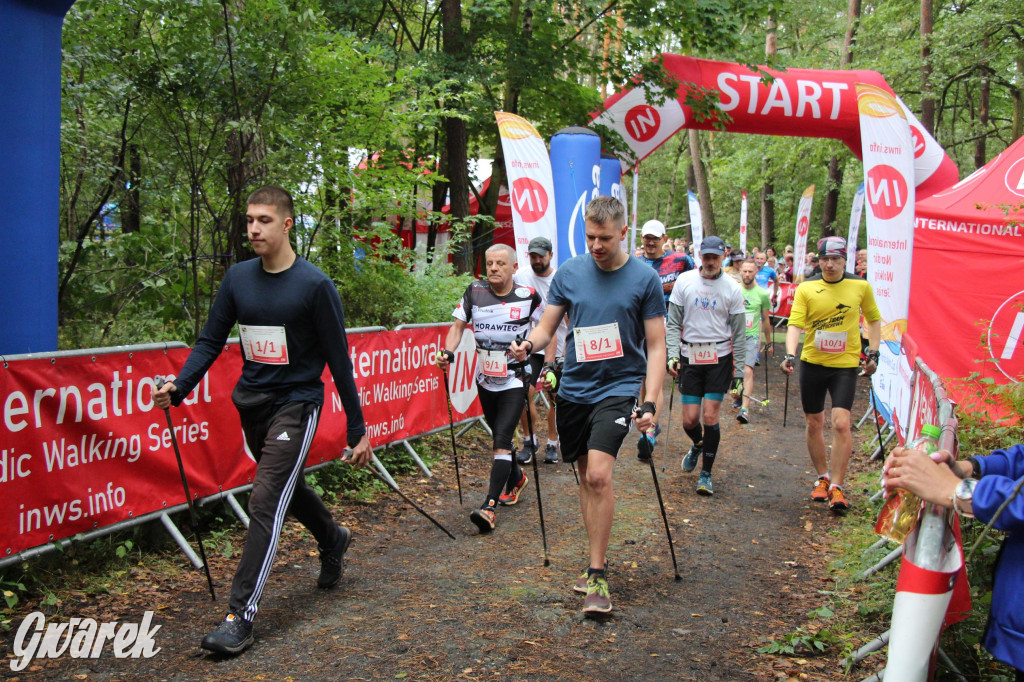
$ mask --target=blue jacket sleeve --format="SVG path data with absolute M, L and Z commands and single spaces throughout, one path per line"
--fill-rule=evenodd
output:
M 222 282 L 207 320 L 183 367 L 174 381 L 177 393 L 172 395 L 172 403 L 176 406 L 180 404 L 196 386 L 222 351 L 225 343 L 237 320 L 237 312 L 231 291 L 232 273 L 229 268 Z
M 316 299 L 313 310 L 318 340 L 323 354 L 332 373 L 337 391 L 347 418 L 347 444 L 353 448 L 367 432 L 354 378 L 353 367 L 350 359 L 341 301 L 337 290 L 328 278 L 317 288 Z
M 1024 475 L 1024 445 L 1019 444 L 1007 449 L 994 451 L 987 456 L 977 458 L 982 472 L 982 478 L 977 482 L 972 501 L 972 508 L 975 515 L 980 521 L 987 523 L 992 519 L 999 506 L 1013 494 L 1014 490 Z M 994 527 L 1000 530 L 1024 530 L 1024 493 L 1014 498 L 1001 514 Z

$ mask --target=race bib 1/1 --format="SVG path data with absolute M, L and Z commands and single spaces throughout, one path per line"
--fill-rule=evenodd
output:
M 814 341 L 815 348 L 824 353 L 838 354 L 845 353 L 848 336 L 847 332 L 816 331 Z
M 574 336 L 577 362 L 590 362 L 623 357 L 622 345 L 617 321 L 609 324 L 595 326 L 574 328 Z
M 508 372 L 507 361 L 507 354 L 503 351 L 497 351 L 480 349 L 478 352 L 478 359 L 481 369 L 482 374 L 489 377 L 506 377 Z
M 689 353 L 689 360 L 690 364 L 703 365 L 717 364 L 718 360 L 717 347 L 717 343 L 713 342 L 705 343 L 688 343 Z
M 245 359 L 262 364 L 283 365 L 289 364 L 287 344 L 284 326 L 273 326 L 239 325 L 240 343 Z

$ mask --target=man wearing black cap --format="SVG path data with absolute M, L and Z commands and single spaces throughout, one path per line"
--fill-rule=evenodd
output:
M 551 264 L 553 248 L 551 241 L 544 237 L 536 237 L 529 242 L 528 251 L 531 268 L 529 272 L 516 272 L 514 276 L 515 283 L 531 287 L 540 295 L 542 303 L 535 314 L 535 322 L 539 320 L 547 304 L 548 291 L 557 269 Z M 557 333 L 546 348 L 538 348 L 530 357 L 532 369 L 532 376 L 535 380 L 541 376 L 541 369 L 545 363 L 556 363 L 563 358 L 567 329 L 567 322 L 563 319 L 557 329 Z M 547 442 L 544 463 L 557 463 L 559 444 L 554 404 L 547 412 Z M 517 459 L 520 464 L 529 464 L 537 453 L 539 443 L 536 439 L 536 433 L 533 441 L 528 440 L 528 427 L 525 411 L 520 420 L 520 431 L 523 436 L 523 446 L 517 455 Z M 537 425 L 538 421 L 536 406 L 533 400 L 535 386 L 531 385 L 529 406 L 532 422 Z
M 786 374 L 793 374 L 801 331 L 806 333 L 801 357 L 800 386 L 801 401 L 806 420 L 806 440 L 809 453 L 818 476 L 811 494 L 812 500 L 822 502 L 828 500 L 830 509 L 837 513 L 845 512 L 850 507 L 842 489 L 852 448 L 851 421 L 850 411 L 854 400 L 860 352 L 859 319 L 862 313 L 867 324 L 869 344 L 864 372 L 868 376 L 876 371 L 881 333 L 880 313 L 875 301 L 872 288 L 866 280 L 846 272 L 846 241 L 840 237 L 828 237 L 820 243 L 818 254 L 821 272 L 800 284 L 796 291 L 786 338 L 786 356 L 781 366 Z M 831 396 L 833 441 L 830 466 L 827 458 L 823 429 L 826 392 Z
M 742 387 L 745 352 L 745 302 L 740 285 L 730 277 L 723 276 L 722 261 L 725 250 L 725 243 L 718 236 L 708 236 L 700 245 L 701 267 L 680 277 L 669 300 L 667 330 L 667 349 L 669 373 L 674 377 L 681 377 L 683 427 L 694 444 L 681 462 L 684 472 L 692 472 L 703 454 L 702 469 L 698 479 L 697 492 L 704 495 L 713 495 L 711 473 L 720 440 L 719 415 L 722 400 L 731 385 L 736 392 Z

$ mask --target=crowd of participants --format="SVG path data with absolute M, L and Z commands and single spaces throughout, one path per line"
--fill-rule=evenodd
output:
M 613 471 L 626 435 L 636 427 L 640 459 L 648 458 L 666 419 L 664 381 L 680 393 L 681 422 L 690 446 L 680 454 L 683 472 L 697 472 L 696 494 L 713 496 L 712 470 L 719 454 L 721 404 L 730 396 L 740 425 L 750 423 L 754 367 L 774 353 L 770 290 L 776 282 L 800 280 L 787 324 L 781 370 L 788 375 L 797 371 L 808 453 L 816 472 L 808 496 L 839 514 L 851 507 L 844 486 L 852 445 L 850 413 L 859 375 L 871 375 L 877 367 L 881 317 L 865 275 L 866 252 L 858 252 L 854 275 L 847 272 L 845 239 L 824 238 L 794 278 L 793 249 L 787 245 L 780 260 L 771 247 L 742 254 L 716 236 L 705 237 L 696 250 L 684 239 L 669 240 L 665 225 L 655 219 L 643 224 L 640 247 L 633 256 L 620 248 L 628 230 L 620 201 L 598 196 L 585 210 L 586 253 L 554 266 L 552 242 L 541 237 L 528 242 L 530 271 L 519 273 L 515 249 L 497 243 L 486 251 L 484 280 L 472 282 L 454 305 L 453 323 L 435 363 L 446 370 L 468 328 L 475 339 L 478 396 L 492 437 L 492 462 L 486 490 L 468 517 L 483 535 L 496 530 L 499 508 L 518 505 L 530 481 L 523 467 L 542 451 L 525 410 L 534 411 L 534 394 L 544 392 L 549 404 L 543 462 L 571 464 L 578 474 L 581 521 L 587 537 L 587 564 L 571 583 L 588 617 L 612 612 L 607 555 L 614 512 Z M 253 643 L 253 623 L 274 559 L 283 522 L 289 512 L 311 531 L 318 544 L 321 564 L 317 585 L 325 590 L 339 583 L 351 537 L 301 475 L 323 403 L 322 371 L 329 365 L 348 419 L 348 463 L 362 467 L 372 456 L 349 358 L 341 302 L 331 280 L 292 249 L 289 233 L 294 224 L 292 197 L 280 187 L 266 186 L 250 195 L 247 207 L 248 238 L 259 258 L 234 266 L 224 278 L 205 327 L 177 377 L 153 393 L 158 409 L 180 404 L 213 363 L 237 322 L 246 356 L 233 396 L 248 449 L 256 460 L 247 539 L 231 588 L 227 618 L 202 640 L 201 647 L 221 654 L 238 655 Z M 898 448 L 887 462 L 888 482 L 932 501 L 989 519 L 1024 471 L 1024 450 L 1020 446 L 958 463 L 948 452 L 933 456 Z M 995 607 L 985 646 L 1020 669 L 1020 610 Z M 996 590 L 1010 603 L 1020 580 L 1000 570 Z M 1024 503 L 1016 503 L 1001 526 L 1024 523 Z M 825 447 L 825 398 L 831 399 L 831 451 Z M 1006 546 L 1018 566 L 1024 546 L 1015 540 Z

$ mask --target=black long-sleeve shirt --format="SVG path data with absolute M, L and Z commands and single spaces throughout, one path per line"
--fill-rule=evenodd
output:
M 299 256 L 291 267 L 279 273 L 266 273 L 259 258 L 240 263 L 229 269 L 222 282 L 208 319 L 183 368 L 174 382 L 178 392 L 172 399 L 176 405 L 192 391 L 219 355 L 236 322 L 242 327 L 251 326 L 282 328 L 287 346 L 287 364 L 269 364 L 248 358 L 243 342 L 243 369 L 238 384 L 254 392 L 272 392 L 278 395 L 277 402 L 311 402 L 321 406 L 324 401 L 322 374 L 325 364 L 330 367 L 347 419 L 347 440 L 350 447 L 355 445 L 366 432 L 349 355 L 341 301 L 333 282 L 320 270 Z

